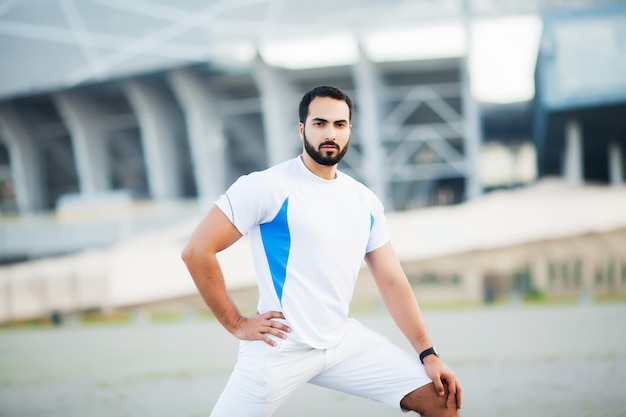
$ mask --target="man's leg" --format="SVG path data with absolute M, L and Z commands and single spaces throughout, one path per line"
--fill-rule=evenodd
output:
M 455 417 L 459 416 L 455 401 L 452 407 L 446 407 L 446 400 L 449 394 L 447 385 L 444 381 L 445 396 L 439 396 L 437 393 L 433 383 L 425 385 L 409 393 L 401 400 L 400 404 L 403 409 L 417 412 L 423 417 Z
M 262 341 L 240 341 L 238 360 L 226 386 L 211 413 L 211 417 L 231 417 L 235 416 L 258 417 L 269 417 L 280 406 L 295 389 L 304 384 L 323 367 L 324 361 L 323 351 L 317 351 L 308 347 L 295 344 L 289 340 L 275 339 L 278 344 L 275 348 Z
M 394 345 L 385 337 L 367 328 L 358 322 L 351 320 L 348 325 L 346 335 L 338 347 L 326 351 L 326 366 L 324 370 L 309 381 L 313 384 L 378 401 L 399 410 L 401 409 L 401 402 L 407 394 L 423 386 L 432 386 L 432 381 L 426 374 L 423 366 L 415 354 L 410 354 Z M 430 399 L 419 394 L 418 399 Z

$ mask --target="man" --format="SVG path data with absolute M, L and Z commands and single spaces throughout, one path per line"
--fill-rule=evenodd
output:
M 240 177 L 218 200 L 195 230 L 183 251 L 182 257 L 202 297 L 221 324 L 241 341 L 237 364 L 211 415 L 215 417 L 245 417 L 270 416 L 295 389 L 307 382 L 382 402 L 398 409 L 417 411 L 423 416 L 456 416 L 461 405 L 461 388 L 455 374 L 439 358 L 433 348 L 412 290 L 389 241 L 382 203 L 369 189 L 336 169 L 337 165 L 348 149 L 353 106 L 350 98 L 338 88 L 322 86 L 307 92 L 301 101 L 299 131 L 304 150 L 300 156 L 263 171 Z M 348 317 L 349 304 L 363 258 L 370 269 L 391 316 L 420 356 L 410 354 L 393 345 L 390 341 Z M 249 234 L 260 295 L 257 314 L 244 318 L 228 296 L 216 254 L 230 246 L 244 234 Z

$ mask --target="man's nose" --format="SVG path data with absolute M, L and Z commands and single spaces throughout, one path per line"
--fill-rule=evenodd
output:
M 336 137 L 336 131 L 334 127 L 332 126 L 328 126 L 325 132 L 327 134 L 325 135 L 327 140 L 335 141 Z

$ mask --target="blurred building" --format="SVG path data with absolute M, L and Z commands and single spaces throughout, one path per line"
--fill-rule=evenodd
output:
M 523 3 L 476 0 L 417 2 L 382 0 L 352 1 L 342 3 L 266 0 L 150 2 L 143 0 L 107 1 L 15 1 L 0 6 L 0 263 L 9 263 L 103 247 L 133 236 L 171 226 L 202 213 L 237 176 L 266 167 L 296 155 L 301 146 L 297 136 L 297 103 L 304 91 L 321 84 L 337 85 L 354 97 L 356 110 L 351 148 L 340 168 L 369 186 L 384 200 L 390 212 L 470 201 L 491 190 L 518 188 L 547 176 L 561 176 L 574 185 L 589 182 L 618 186 L 623 184 L 626 135 L 626 8 L 623 1 L 537 0 Z M 543 16 L 543 31 L 537 56 L 535 96 L 505 104 L 486 101 L 473 94 L 472 25 L 476 21 L 517 15 Z
M 617 6 L 587 11 L 576 11 L 546 16 L 544 20 L 544 30 L 539 51 L 536 74 L 536 95 L 534 103 L 533 135 L 538 154 L 538 167 L 541 175 L 562 175 L 570 184 L 575 185 L 591 182 L 621 186 L 624 182 L 624 167 L 626 138 L 626 3 Z
M 350 92 L 357 104 L 352 149 L 341 168 L 369 186 L 394 210 L 463 202 L 491 189 L 526 184 L 536 179 L 532 164 L 536 148 L 539 174 L 560 174 L 566 170 L 563 160 L 588 160 L 586 179 L 623 182 L 624 98 L 623 5 L 591 12 L 586 1 L 568 2 L 565 18 L 552 17 L 547 20 L 536 73 L 541 77 L 536 100 L 503 105 L 481 103 L 471 94 L 468 37 L 471 21 L 496 16 L 564 11 L 559 1 L 540 1 L 524 6 L 483 1 L 427 2 L 368 1 L 348 4 L 329 21 L 322 3 L 313 7 L 302 2 L 243 1 L 206 3 L 202 8 L 193 2 L 180 2 L 175 6 L 137 1 L 123 2 L 7 2 L 0 12 L 0 47 L 4 58 L 0 74 L 0 211 L 26 222 L 33 214 L 50 213 L 58 220 L 104 219 L 142 201 L 144 223 L 134 224 L 135 231 L 160 227 L 173 216 L 173 203 L 185 200 L 213 201 L 237 176 L 289 158 L 298 152 L 296 106 L 301 93 L 318 84 L 334 84 Z M 94 226 L 91 220 L 84 238 L 69 242 L 53 224 L 54 248 L 45 246 L 46 235 L 20 229 L 17 234 L 28 237 L 22 246 L 8 228 L 0 244 L 1 260 L 37 257 L 117 240 L 120 226 Z M 422 39 L 409 29 L 433 24 L 449 28 Z M 569 59 L 596 50 L 595 67 L 584 67 Z M 584 128 L 592 139 L 580 141 L 578 155 L 574 144 Z M 582 168 L 574 164 L 564 175 L 581 177 Z M 611 68 L 618 67 L 601 76 L 601 85 L 593 68 Z M 580 112 L 584 105 L 590 115 L 563 114 L 564 110 Z M 512 171 L 503 176 L 497 165 L 503 162 Z M 582 91 L 584 96 L 573 103 L 571 95 Z M 37 240 L 40 245 L 23 246 Z M 41 221 L 36 230 L 46 229 Z

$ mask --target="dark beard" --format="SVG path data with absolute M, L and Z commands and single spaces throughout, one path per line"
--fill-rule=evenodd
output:
M 347 152 L 349 145 L 349 140 L 343 148 L 339 150 L 335 156 L 326 153 L 326 151 L 316 150 L 310 143 L 307 139 L 305 131 L 303 131 L 303 136 L 304 148 L 308 155 L 317 163 L 321 165 L 328 166 L 332 166 L 338 164 L 339 162 Z M 323 146 L 334 146 L 337 150 L 340 147 L 335 143 L 331 141 L 327 141 L 320 144 L 320 148 Z

